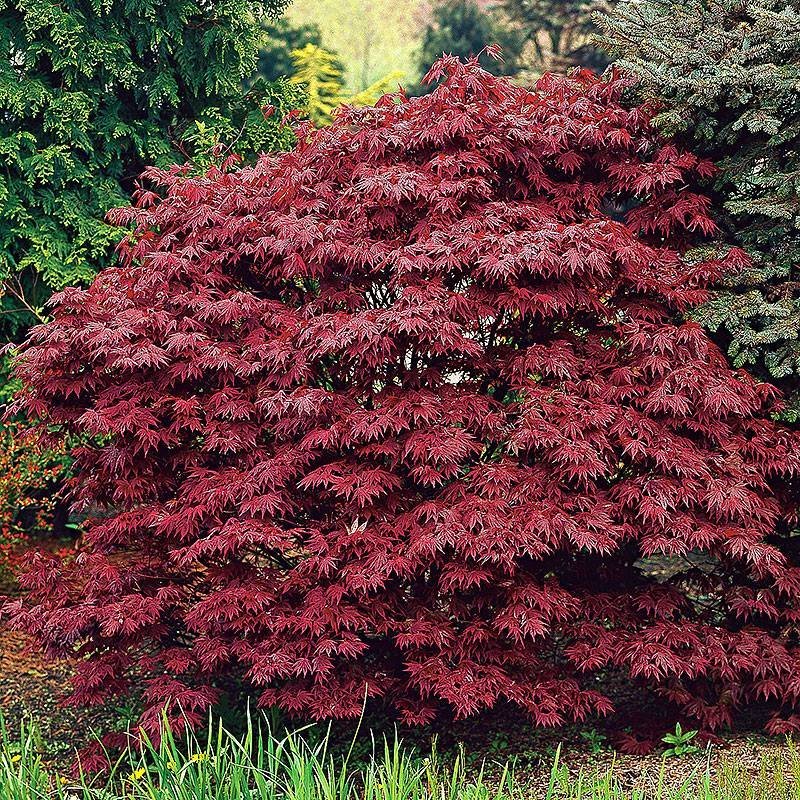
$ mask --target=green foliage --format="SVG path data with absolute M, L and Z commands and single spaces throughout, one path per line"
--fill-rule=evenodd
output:
M 607 739 L 605 734 L 595 728 L 585 731 L 581 731 L 581 738 L 584 739 L 592 754 L 597 754 L 601 752 L 606 745 Z
M 515 75 L 521 67 L 521 56 L 525 38 L 518 29 L 512 29 L 492 9 L 482 10 L 475 0 L 443 0 L 433 10 L 432 18 L 424 31 L 419 59 L 419 71 L 423 76 L 430 67 L 443 53 L 465 57 L 477 55 L 489 45 L 498 44 L 502 49 L 503 60 L 498 60 L 485 53 L 479 59 L 482 67 L 494 75 Z M 415 88 L 415 94 L 431 91 L 435 86 L 420 86 Z
M 18 338 L 32 321 L 43 318 L 43 305 L 53 290 L 89 281 L 98 269 L 109 264 L 119 232 L 103 220 L 108 209 L 127 203 L 143 166 L 189 160 L 200 169 L 210 161 L 212 147 L 222 156 L 229 149 L 244 153 L 287 146 L 290 134 L 280 126 L 281 113 L 265 118 L 260 108 L 267 103 L 288 111 L 296 96 L 288 84 L 254 85 L 245 96 L 243 82 L 253 71 L 261 34 L 260 19 L 265 12 L 279 13 L 287 0 L 256 3 L 245 0 L 218 0 L 212 5 L 181 0 L 0 0 L 0 280 L 4 285 L 0 321 L 0 340 Z
M 593 13 L 610 9 L 611 0 L 500 0 L 499 6 L 510 21 L 517 25 L 529 42 L 533 70 L 538 72 L 553 71 L 564 71 L 571 67 L 582 66 L 601 72 L 608 63 L 608 58 L 595 44 L 593 38 L 595 31 Z
M 404 77 L 404 73 L 400 71 L 393 71 L 379 78 L 364 89 L 360 91 L 345 97 L 343 103 L 354 106 L 365 106 L 374 105 L 383 94 L 397 92 Z
M 380 79 L 360 92 L 350 95 L 344 92 L 342 68 L 336 56 L 320 47 L 310 43 L 292 52 L 294 71 L 291 81 L 305 91 L 307 113 L 316 126 L 322 126 L 330 123 L 335 109 L 344 104 L 358 106 L 373 105 L 384 93 L 396 90 L 398 83 L 402 77 L 402 73 L 394 72 Z
M 667 757 L 680 757 L 697 753 L 699 749 L 693 742 L 698 732 L 698 730 L 684 731 L 680 723 L 676 723 L 674 732 L 666 734 L 661 740 L 670 746 L 663 754 Z
M 791 398 L 787 417 L 797 420 L 800 407 L 800 114 L 800 4 L 797 0 L 622 0 L 612 15 L 600 18 L 607 46 L 620 58 L 619 65 L 640 78 L 639 93 L 659 100 L 664 107 L 656 122 L 693 150 L 716 161 L 720 169 L 714 188 L 718 205 L 725 210 L 718 216 L 724 240 L 745 247 L 752 256 L 754 267 L 728 281 L 700 313 L 699 320 L 717 335 L 736 366 L 746 366 L 780 386 Z
M 341 103 L 342 93 L 343 73 L 333 54 L 309 42 L 304 48 L 293 50 L 294 73 L 291 80 L 305 89 L 307 96 L 306 108 L 311 119 L 317 125 L 329 124 L 333 110 Z

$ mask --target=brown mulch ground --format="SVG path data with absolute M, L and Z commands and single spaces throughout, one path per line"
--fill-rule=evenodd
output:
M 59 767 L 66 767 L 72 762 L 76 748 L 83 748 L 93 740 L 94 731 L 102 732 L 111 730 L 117 718 L 116 710 L 107 708 L 81 709 L 63 705 L 64 693 L 68 688 L 71 669 L 67 663 L 44 663 L 40 654 L 30 649 L 27 640 L 23 635 L 0 629 L 0 709 L 11 736 L 17 735 L 21 723 L 34 720 L 41 733 L 42 744 L 47 760 Z

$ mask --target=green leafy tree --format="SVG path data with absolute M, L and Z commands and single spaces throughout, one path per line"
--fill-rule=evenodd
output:
M 424 75 L 430 67 L 443 53 L 466 57 L 478 55 L 488 46 L 498 44 L 502 50 L 502 61 L 484 53 L 478 58 L 483 68 L 495 75 L 515 75 L 521 67 L 520 61 L 525 38 L 519 30 L 511 29 L 492 9 L 484 10 L 473 0 L 445 0 L 434 8 L 431 20 L 424 31 L 418 63 L 420 74 Z M 432 90 L 433 86 L 420 85 L 414 89 L 414 93 L 423 93 Z
M 501 0 L 499 5 L 509 20 L 519 27 L 528 41 L 532 69 L 538 72 L 562 71 L 575 66 L 581 66 L 600 71 L 607 65 L 608 59 L 604 52 L 596 46 L 593 38 L 596 31 L 593 14 L 610 8 L 608 0 Z
M 639 77 L 639 94 L 658 99 L 663 109 L 657 120 L 664 130 L 717 163 L 720 169 L 714 184 L 723 239 L 746 248 L 754 265 L 725 284 L 699 313 L 699 319 L 719 337 L 736 366 L 746 366 L 783 388 L 789 399 L 787 418 L 800 418 L 800 90 L 800 2 L 796 0 L 621 0 L 614 13 L 600 18 L 607 46 L 620 58 L 619 65 Z
M 320 47 L 309 43 L 304 47 L 292 52 L 294 71 L 291 81 L 304 89 L 306 96 L 306 109 L 311 120 L 319 127 L 331 123 L 333 111 L 339 106 L 346 104 L 357 106 L 371 105 L 387 92 L 395 90 L 403 76 L 402 72 L 394 72 L 379 79 L 363 90 L 354 94 L 349 94 L 344 91 L 344 74 L 340 63 L 335 55 Z
M 263 110 L 266 105 L 285 112 L 297 103 L 297 89 L 287 84 L 255 84 L 245 93 L 242 82 L 254 72 L 263 15 L 280 13 L 287 0 L 218 0 L 200 5 L 188 0 L 71 0 L 0 0 L 0 280 L 4 289 L 0 307 L 0 340 L 14 340 L 34 319 L 42 317 L 44 303 L 54 290 L 85 282 L 111 261 L 119 232 L 103 220 L 108 209 L 128 202 L 139 172 L 147 165 L 189 161 L 200 167 L 232 150 L 243 153 L 288 145 L 291 135 L 280 123 L 283 114 Z

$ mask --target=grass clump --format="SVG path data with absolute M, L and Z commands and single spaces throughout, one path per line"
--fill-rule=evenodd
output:
M 446 759 L 434 751 L 423 758 L 396 738 L 373 742 L 371 755 L 357 764 L 351 763 L 352 747 L 345 755 L 331 751 L 329 736 L 314 742 L 303 730 L 279 735 L 250 721 L 242 735 L 233 735 L 220 724 L 211 725 L 203 738 L 177 739 L 167 726 L 159 742 L 147 741 L 115 760 L 108 775 L 67 777 L 50 770 L 42 756 L 43 744 L 34 726 L 24 726 L 14 738 L 0 722 L 0 800 L 797 800 L 800 796 L 800 755 L 790 741 L 782 754 L 765 754 L 755 772 L 735 763 L 713 766 L 710 757 L 698 769 L 687 762 L 685 780 L 667 780 L 664 760 L 658 773 L 638 786 L 625 785 L 613 766 L 604 771 L 569 770 L 558 751 L 548 774 L 536 779 L 517 773 L 512 766 L 468 768 L 464 751 Z

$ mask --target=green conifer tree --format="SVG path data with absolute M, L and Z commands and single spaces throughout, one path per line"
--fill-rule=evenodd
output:
M 302 48 L 298 48 L 291 52 L 294 67 L 291 81 L 304 88 L 307 98 L 306 111 L 315 125 L 324 125 L 330 122 L 333 111 L 342 102 L 343 80 L 343 69 L 334 54 L 312 43 L 308 43 Z
M 39 316 L 51 291 L 87 281 L 111 260 L 119 232 L 103 221 L 109 208 L 127 203 L 139 172 L 148 165 L 190 160 L 202 167 L 215 143 L 242 153 L 283 147 L 292 136 L 280 123 L 283 113 L 301 102 L 296 88 L 284 83 L 242 86 L 255 68 L 264 15 L 280 13 L 287 0 L 221 0 L 200 4 L 187 0 L 0 0 L 0 283 L 0 342 L 16 339 Z M 277 114 L 261 111 L 265 105 L 275 106 Z
M 720 169 L 713 186 L 720 209 L 719 220 L 724 240 L 744 247 L 751 255 L 754 267 L 728 280 L 699 314 L 699 319 L 720 338 L 735 365 L 748 367 L 783 388 L 789 399 L 788 418 L 800 418 L 800 0 L 621 0 L 613 14 L 599 18 L 606 44 L 619 59 L 618 65 L 639 77 L 638 93 L 657 99 L 663 109 L 657 120 L 664 130 L 715 161 Z

